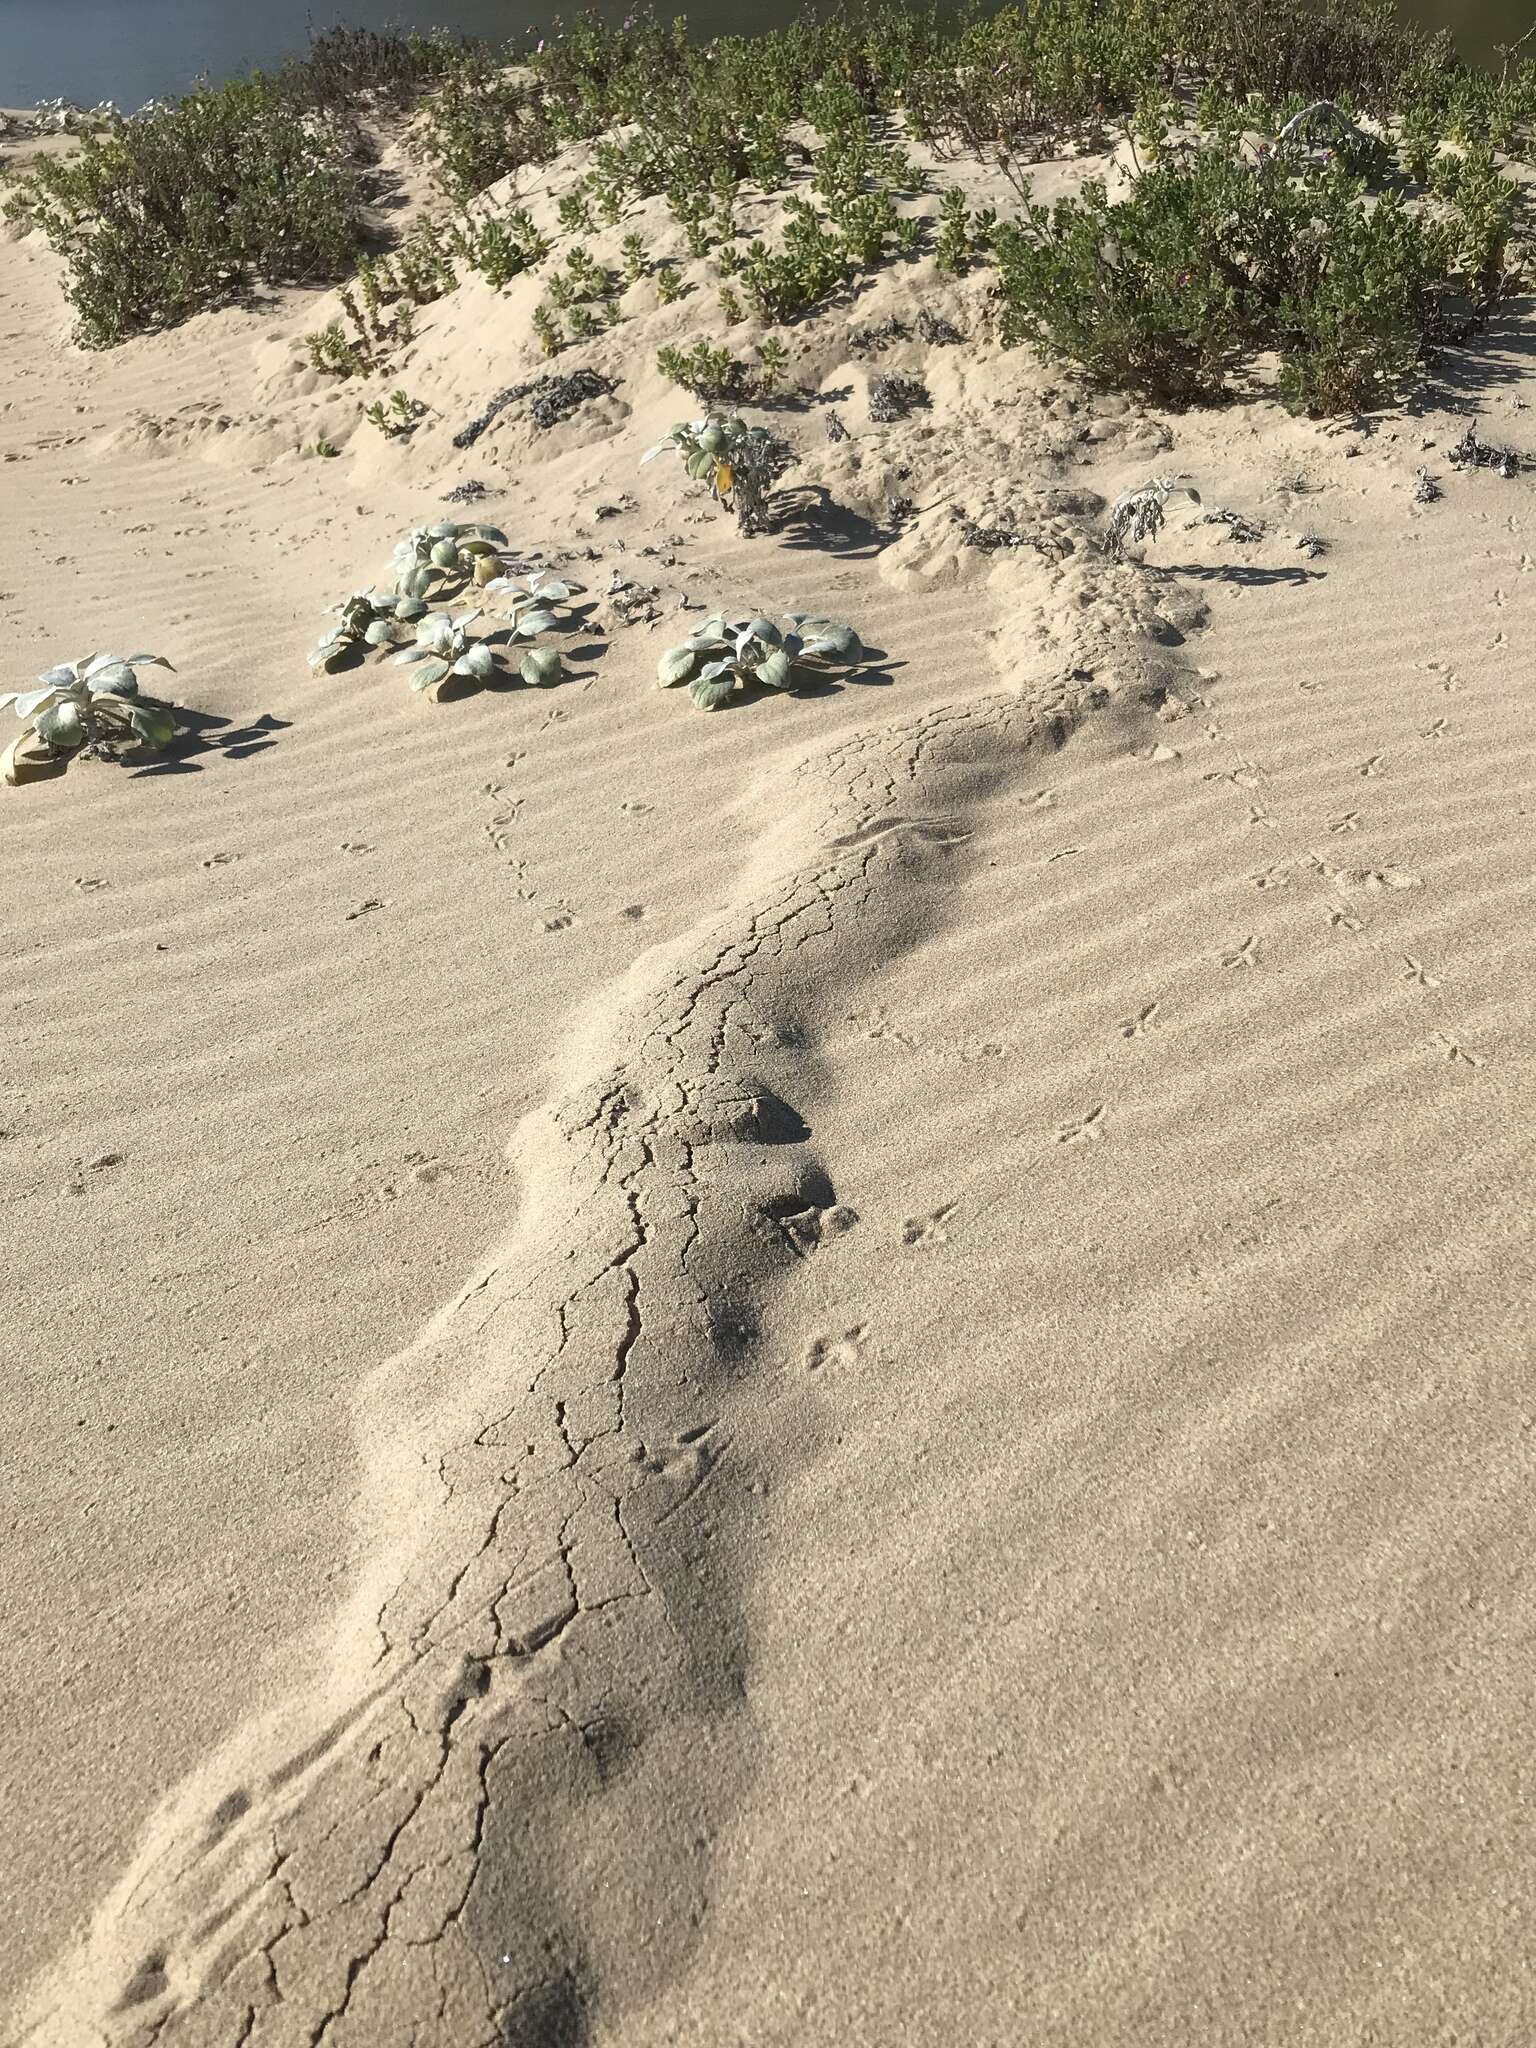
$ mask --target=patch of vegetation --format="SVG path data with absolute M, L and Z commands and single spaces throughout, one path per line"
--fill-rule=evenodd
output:
M 668 450 L 676 448 L 691 479 L 709 484 L 713 500 L 735 515 L 742 532 L 748 535 L 761 531 L 767 523 L 767 495 L 773 484 L 793 460 L 793 452 L 783 440 L 759 426 L 750 426 L 739 417 L 711 414 L 702 419 L 674 426 L 667 440 L 650 449 L 642 459 L 643 463 Z
M 1201 502 L 1198 491 L 1184 483 L 1180 475 L 1152 478 L 1147 483 L 1124 494 L 1112 504 L 1102 545 L 1105 554 L 1115 560 L 1123 560 L 1127 542 L 1139 543 L 1156 538 L 1165 522 L 1165 507 L 1172 498 L 1185 496 L 1198 506 Z
M 716 710 L 734 693 L 756 683 L 775 690 L 792 688 L 799 669 L 854 668 L 865 659 L 858 635 L 847 625 L 807 615 L 786 615 L 791 631 L 782 631 L 772 620 L 758 616 L 730 624 L 722 613 L 704 621 L 682 646 L 667 651 L 658 662 L 658 685 L 666 689 L 687 683 L 690 697 L 698 710 Z
M 241 297 L 256 282 L 296 284 L 332 279 L 355 263 L 359 242 L 359 191 L 344 132 L 326 116 L 311 114 L 258 73 L 135 115 L 107 132 L 83 134 L 76 156 L 41 160 L 6 202 L 6 216 L 42 230 L 69 267 L 68 296 L 77 313 L 77 337 L 86 347 L 103 348 Z
M 0 694 L 0 709 L 13 708 L 23 728 L 0 755 L 0 772 L 12 786 L 53 773 L 71 758 L 114 757 L 120 748 L 138 746 L 151 753 L 162 751 L 174 740 L 176 729 L 173 708 L 142 692 L 136 670 L 149 665 L 175 672 L 164 657 L 141 653 L 125 658 L 110 654 L 94 654 L 46 670 L 32 690 Z

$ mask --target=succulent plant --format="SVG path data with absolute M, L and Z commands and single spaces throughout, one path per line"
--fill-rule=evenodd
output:
M 171 707 L 141 694 L 136 669 L 151 665 L 175 672 L 164 657 L 141 653 L 125 658 L 110 654 L 94 654 L 44 671 L 31 691 L 0 693 L 0 708 L 13 707 L 23 728 L 0 757 L 0 771 L 11 785 L 47 772 L 57 761 L 84 751 L 104 750 L 115 743 L 134 743 L 159 752 L 175 738 L 175 719 Z
M 704 620 L 683 645 L 664 652 L 658 664 L 658 687 L 671 688 L 687 683 L 694 706 L 705 711 L 716 709 L 736 690 L 755 682 L 780 690 L 791 687 L 796 669 L 805 666 L 856 666 L 865 656 L 859 637 L 848 625 L 809 615 L 785 614 L 790 630 L 785 632 L 763 615 L 732 623 L 719 613 Z
M 397 543 L 392 559 L 396 595 L 411 600 L 425 600 L 471 581 L 482 585 L 503 570 L 497 551 L 507 546 L 506 536 L 495 528 L 473 524 L 442 522 L 413 530 Z

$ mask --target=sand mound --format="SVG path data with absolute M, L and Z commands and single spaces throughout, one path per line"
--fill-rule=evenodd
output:
M 1432 509 L 1409 503 L 1424 433 L 1332 434 L 1259 406 L 1174 422 L 1086 390 L 988 342 L 982 286 L 916 266 L 812 324 L 765 422 L 790 443 L 778 534 L 745 540 L 673 464 L 637 458 L 692 408 L 653 369 L 656 348 L 698 332 L 699 300 L 647 300 L 575 356 L 613 386 L 547 430 L 498 394 L 544 374 L 527 326 L 538 286 L 464 287 L 428 308 L 392 378 L 429 408 L 408 440 L 385 440 L 303 349 L 333 304 L 298 294 L 89 359 L 69 355 L 52 262 L 30 241 L 0 250 L 0 324 L 16 365 L 5 411 L 0 613 L 27 673 L 76 645 L 163 644 L 195 713 L 191 746 L 144 772 L 87 763 L 4 806 L 23 971 L 1 1125 L 25 1226 L 10 1233 L 26 1304 L 6 1686 L 16 1730 L 7 1993 L 28 2048 L 411 2044 L 1307 2042 L 1520 2038 L 1532 2011 L 1512 1955 L 1530 1872 L 1495 1846 L 1521 1796 L 1530 1201 L 1521 1116 L 1530 749 L 1517 670 L 1529 484 L 1473 475 Z M 587 586 L 567 682 L 424 704 L 389 666 L 306 675 L 320 607 L 379 576 L 393 538 L 473 482 L 472 510 Z M 656 654 L 715 607 L 835 612 L 879 655 L 854 677 L 703 718 L 653 687 Z M 1199 477 L 1145 563 L 1109 561 L 1093 538 L 1108 501 L 1156 467 Z M 904 418 L 869 418 L 881 375 L 923 384 Z M 1266 527 L 1252 542 L 1202 512 L 1227 505 Z M 546 221 L 579 151 L 532 198 Z M 918 336 L 916 306 L 968 339 Z

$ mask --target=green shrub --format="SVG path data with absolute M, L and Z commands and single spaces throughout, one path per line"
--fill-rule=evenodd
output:
M 40 227 L 69 266 L 68 295 L 78 315 L 78 337 L 87 347 L 109 347 L 137 333 L 166 327 L 240 296 L 253 282 L 300 283 L 333 279 L 352 267 L 358 252 L 358 191 L 341 130 L 326 117 L 309 114 L 259 74 L 149 109 L 110 132 L 84 135 L 78 156 L 38 163 L 6 204 L 6 215 Z
M 1183 405 L 1220 398 L 1232 370 L 1261 349 L 1280 352 L 1282 394 L 1310 411 L 1354 411 L 1388 398 L 1408 379 L 1420 355 L 1452 259 L 1447 235 L 1391 195 L 1371 201 L 1362 182 L 1337 166 L 1299 171 L 1281 154 L 1252 160 L 1213 145 L 1161 163 L 1141 176 L 1128 199 L 1111 203 L 1100 181 L 1051 209 L 1033 205 L 994 233 L 1004 300 L 1004 338 L 1031 341 L 1110 383 L 1138 389 L 1164 403 Z

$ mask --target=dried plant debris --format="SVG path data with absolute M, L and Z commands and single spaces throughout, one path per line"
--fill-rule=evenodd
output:
M 1417 471 L 1412 496 L 1413 503 L 1426 504 L 1438 501 L 1443 495 L 1437 479 L 1422 465 Z
M 1039 549 L 1040 543 L 1028 535 L 1008 528 L 998 527 L 985 528 L 969 518 L 957 507 L 951 507 L 951 516 L 960 524 L 962 545 L 987 553 L 1027 546 Z
M 856 355 L 876 352 L 899 342 L 910 340 L 912 331 L 905 321 L 893 316 L 878 324 L 854 331 L 849 336 L 849 349 Z
M 961 332 L 952 323 L 940 316 L 931 313 L 925 309 L 919 313 L 916 324 L 916 330 L 919 341 L 931 346 L 949 346 L 961 344 L 963 338 Z
M 478 480 L 466 480 L 443 494 L 442 503 L 465 504 L 476 502 L 490 495 L 488 487 Z
M 868 407 L 870 420 L 883 424 L 893 423 L 909 416 L 912 412 L 929 406 L 930 398 L 926 388 L 917 380 L 899 376 L 883 376 L 873 380 L 869 392 Z
M 837 412 L 829 410 L 825 417 L 825 429 L 827 441 L 834 444 L 849 438 L 849 431 Z
M 1112 560 L 1123 560 L 1126 541 L 1139 542 L 1155 538 L 1164 523 L 1166 503 L 1173 497 L 1187 496 L 1198 506 L 1201 502 L 1198 491 L 1184 483 L 1181 474 L 1152 478 L 1146 484 L 1122 495 L 1112 506 L 1103 542 L 1104 553 Z
M 1195 524 L 1215 524 L 1225 527 L 1228 537 L 1241 543 L 1252 544 L 1262 539 L 1265 529 L 1262 524 L 1251 521 L 1244 516 L 1223 507 L 1215 507 L 1203 513 Z
M 1513 451 L 1485 444 L 1478 440 L 1473 422 L 1469 422 L 1464 437 L 1447 452 L 1447 459 L 1455 468 L 1484 468 L 1493 470 L 1504 478 L 1513 478 L 1520 469 L 1520 458 Z
M 546 430 L 568 417 L 588 401 L 610 394 L 615 388 L 614 381 L 588 369 L 580 369 L 563 376 L 551 373 L 517 386 L 503 388 L 489 402 L 484 410 L 452 438 L 455 448 L 469 448 L 508 407 L 524 399 L 532 400 L 527 411 L 534 424 Z
M 1331 544 L 1324 538 L 1314 533 L 1309 532 L 1297 537 L 1296 546 L 1311 560 L 1327 554 Z

